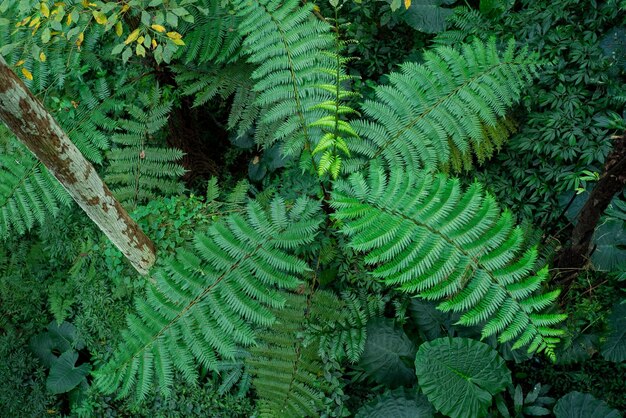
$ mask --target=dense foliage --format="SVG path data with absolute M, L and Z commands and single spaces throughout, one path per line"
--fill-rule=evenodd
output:
M 157 248 L 157 262 L 146 277 L 138 274 L 7 126 L 0 125 L 0 376 L 5 385 L 0 398 L 0 416 L 142 416 L 373 417 L 494 416 L 619 417 L 626 409 L 626 314 L 623 283 L 626 278 L 626 191 L 615 194 L 591 238 L 589 260 L 582 269 L 554 268 L 554 255 L 568 246 L 570 236 L 604 172 L 620 163 L 619 140 L 626 130 L 626 5 L 623 1 L 425 0 L 299 2 L 295 0 L 153 0 L 64 2 L 0 0 L 0 54 L 55 118 Z

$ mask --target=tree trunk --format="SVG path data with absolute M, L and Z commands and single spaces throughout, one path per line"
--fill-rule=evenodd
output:
M 591 192 L 587 201 L 581 210 L 577 218 L 577 223 L 572 231 L 570 246 L 562 250 L 556 257 L 556 266 L 561 269 L 579 269 L 585 265 L 589 255 L 591 240 L 595 229 L 601 217 L 615 195 L 623 190 L 626 184 L 626 134 L 614 138 L 613 149 L 607 158 L 604 173 Z M 569 275 L 562 282 L 566 283 L 572 280 L 575 275 Z
M 0 118 L 8 127 L 50 171 L 85 212 L 123 254 L 140 274 L 146 274 L 155 261 L 155 248 L 151 241 L 131 218 L 100 178 L 92 165 L 84 157 L 53 118 L 7 65 L 4 59 L 0 55 Z

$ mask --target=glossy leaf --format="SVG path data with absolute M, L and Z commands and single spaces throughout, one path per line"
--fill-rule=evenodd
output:
M 378 319 L 369 323 L 367 329 L 367 339 L 364 352 L 361 359 L 360 366 L 365 370 L 367 375 L 373 378 L 376 382 L 384 384 L 390 387 L 396 387 L 402 385 L 411 385 L 415 380 L 415 375 L 412 364 L 416 349 L 414 345 L 401 328 L 395 327 L 391 319 Z
M 556 418 L 621 418 L 621 414 L 617 410 L 610 408 L 608 404 L 595 398 L 591 395 L 574 391 L 566 395 L 559 400 L 555 406 L 553 412 Z
M 453 418 L 472 418 L 485 416 L 492 401 L 492 396 L 504 390 L 511 381 L 511 374 L 504 361 L 493 348 L 483 343 L 474 340 L 463 338 L 441 338 L 421 345 L 416 357 L 416 370 L 419 386 L 438 411 Z

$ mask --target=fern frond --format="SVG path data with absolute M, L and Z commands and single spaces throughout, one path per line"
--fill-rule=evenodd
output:
M 305 341 L 309 344 L 316 343 L 319 347 L 319 357 L 340 361 L 346 358 L 353 363 L 359 360 L 364 350 L 367 337 L 367 325 L 369 320 L 383 315 L 385 304 L 383 297 L 379 295 L 356 294 L 342 292 L 340 299 L 331 292 L 318 290 L 312 297 L 311 310 Z
M 0 134 L 6 134 L 9 141 L 13 142 L 10 152 L 6 153 L 7 147 L 0 147 L 0 238 L 6 238 L 10 235 L 23 234 L 38 224 L 43 225 L 48 217 L 55 216 L 61 207 L 68 207 L 72 200 L 60 184 L 39 161 L 35 159 L 29 151 L 16 141 L 11 141 L 4 128 L 0 127 Z
M 90 84 L 81 81 L 79 85 L 70 87 L 76 88 L 78 96 L 68 109 L 61 108 L 54 116 L 73 142 L 85 157 L 94 164 L 104 164 L 104 153 L 111 148 L 111 133 L 117 129 L 117 116 L 124 110 L 125 103 L 123 99 L 126 90 L 123 86 L 127 81 L 126 77 L 121 77 L 112 87 L 105 78 L 101 78 Z
M 185 40 L 185 46 L 180 57 L 182 61 L 188 64 L 194 63 L 199 64 L 209 63 L 214 64 L 227 64 L 236 62 L 240 58 L 241 52 L 242 35 L 236 29 L 239 25 L 240 18 L 229 10 L 221 0 L 202 0 L 195 3 L 196 8 L 190 8 L 190 12 L 194 17 L 194 23 L 184 25 L 180 30 Z
M 233 65 L 223 66 L 213 66 L 207 70 L 197 67 L 173 67 L 177 74 L 176 79 L 178 84 L 185 87 L 181 90 L 184 95 L 192 95 L 195 97 L 194 102 L 194 106 L 200 106 L 205 104 L 215 97 L 218 96 L 225 99 L 242 89 L 248 91 L 252 89 L 252 83 L 250 77 L 253 67 L 247 64 L 238 63 Z
M 131 104 L 126 106 L 127 118 L 118 120 L 116 124 L 117 130 L 112 137 L 112 142 L 116 145 L 107 155 L 109 163 L 104 179 L 119 200 L 132 206 L 153 199 L 158 196 L 164 196 L 182 193 L 184 188 L 179 179 L 185 172 L 184 168 L 177 162 L 184 156 L 180 150 L 162 147 L 159 141 L 159 135 L 165 126 L 172 106 L 171 102 L 162 100 L 161 90 L 157 86 L 148 93 L 139 94 L 139 104 Z
M 198 364 L 210 370 L 218 370 L 218 358 L 234 360 L 239 346 L 250 346 L 256 342 L 255 327 L 272 325 L 275 313 L 270 309 L 283 307 L 285 299 L 275 288 L 292 289 L 300 284 L 298 275 L 308 269 L 305 262 L 285 251 L 295 245 L 305 245 L 313 241 L 319 224 L 319 205 L 302 198 L 288 211 L 283 200 L 277 198 L 272 202 L 270 211 L 265 211 L 254 201 L 248 204 L 245 216 L 234 214 L 211 226 L 207 235 L 196 235 L 194 252 L 181 251 L 177 258 L 165 262 L 163 267 L 156 271 L 145 296 L 136 298 L 136 314 L 130 315 L 124 340 L 110 361 L 95 373 L 97 386 L 105 393 L 115 393 L 121 398 L 133 393 L 137 402 L 143 400 L 154 380 L 165 396 L 169 395 L 172 383 L 173 369 L 179 370 L 188 382 L 196 382 Z
M 525 249 L 522 230 L 515 226 L 511 214 L 499 210 L 493 197 L 483 192 L 481 186 L 476 183 L 463 192 L 457 180 L 430 174 L 425 170 L 410 172 L 397 168 L 388 173 L 380 161 L 373 161 L 367 176 L 356 172 L 346 181 L 337 184 L 331 203 L 337 210 L 334 218 L 344 222 L 342 231 L 350 237 L 350 245 L 359 252 L 366 253 L 365 262 L 375 267 L 372 275 L 387 284 L 431 300 L 445 299 L 438 307 L 444 311 L 464 312 L 459 323 L 465 325 L 483 324 L 483 338 L 497 333 L 501 342 L 518 339 L 516 346 L 530 344 L 529 352 L 544 349 L 551 355 L 555 343 L 547 337 L 562 332 L 557 330 L 544 331 L 543 327 L 552 326 L 565 319 L 562 315 L 537 316 L 536 311 L 544 308 L 556 297 L 554 292 L 541 296 L 532 296 L 547 277 L 547 268 L 533 274 L 537 254 L 535 248 Z M 530 339 L 539 341 L 539 345 L 532 344 Z
M 304 149 L 312 150 L 321 136 L 320 127 L 310 127 L 312 123 L 320 119 L 323 115 L 322 111 L 314 106 L 332 99 L 330 93 L 319 86 L 333 83 L 333 76 L 323 69 L 335 68 L 335 61 L 327 52 L 333 52 L 334 41 L 327 24 L 316 19 L 312 14 L 313 4 L 302 4 L 296 0 L 279 1 L 275 0 L 256 0 L 251 4 L 246 0 L 234 0 L 233 4 L 241 21 L 238 30 L 245 35 L 243 50 L 248 56 L 248 62 L 258 66 L 252 74 L 255 84 L 254 89 L 258 95 L 255 103 L 262 109 L 257 128 L 257 142 L 266 147 L 277 141 L 282 141 L 284 154 L 298 157 Z M 269 128 L 270 136 L 263 140 L 263 135 Z
M 407 63 L 401 66 L 401 72 L 389 75 L 390 84 L 377 87 L 375 101 L 365 101 L 362 111 L 368 119 L 353 122 L 353 127 L 364 140 L 352 143 L 351 150 L 368 160 L 380 156 L 391 166 L 403 166 L 413 168 L 425 168 L 432 171 L 440 167 L 450 166 L 455 169 L 466 166 L 472 155 L 472 149 L 477 151 L 481 159 L 490 155 L 493 149 L 499 146 L 511 129 L 503 120 L 506 116 L 506 109 L 518 101 L 523 89 L 535 74 L 539 64 L 537 57 L 524 49 L 516 52 L 513 40 L 502 54 L 498 53 L 495 40 L 491 39 L 487 44 L 477 40 L 462 47 L 460 52 L 450 47 L 439 47 L 425 54 L 425 62 L 421 64 Z M 351 170 L 359 166 L 358 160 L 350 162 Z
M 276 313 L 277 320 L 271 329 L 259 335 L 259 346 L 251 349 L 251 357 L 247 361 L 254 375 L 253 384 L 259 397 L 257 405 L 259 416 L 268 418 L 281 417 L 288 418 L 320 416 L 318 411 L 323 407 L 324 392 L 323 365 L 318 357 L 315 344 L 304 345 L 299 335 L 305 328 L 307 305 L 306 295 L 285 294 L 286 307 Z

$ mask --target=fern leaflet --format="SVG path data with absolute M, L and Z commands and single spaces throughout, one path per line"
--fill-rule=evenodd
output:
M 279 1 L 273 0 L 255 0 L 251 6 L 247 0 L 236 0 L 232 2 L 241 20 L 238 30 L 245 35 L 242 51 L 249 55 L 248 62 L 258 66 L 252 74 L 255 83 L 254 90 L 258 93 L 256 103 L 261 109 L 257 129 L 257 143 L 267 147 L 278 141 L 282 141 L 284 154 L 298 157 L 305 148 L 310 152 L 322 136 L 319 127 L 309 126 L 324 116 L 323 111 L 314 107 L 331 99 L 331 94 L 319 85 L 334 84 L 333 75 L 322 69 L 333 69 L 336 64 L 332 54 L 325 53 L 333 50 L 334 41 L 327 24 L 317 20 L 312 15 L 313 3 L 302 5 L 296 0 Z M 269 128 L 270 137 L 263 138 L 258 133 L 267 133 Z

